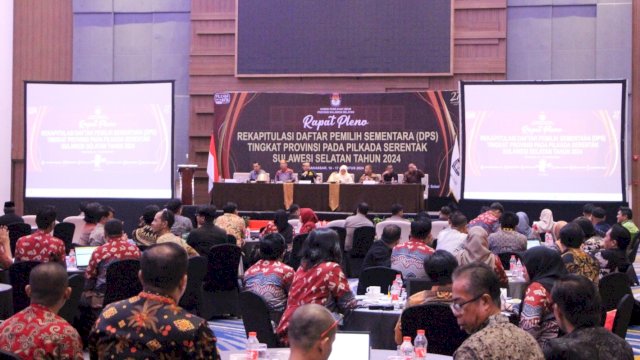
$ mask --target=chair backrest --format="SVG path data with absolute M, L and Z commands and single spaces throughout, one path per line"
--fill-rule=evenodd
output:
M 512 255 L 516 257 L 516 260 L 520 259 L 521 261 L 522 262 L 520 253 L 512 252 L 504 252 L 506 253 L 502 253 L 498 254 L 498 256 L 504 269 L 506 270 L 510 270 L 510 260 Z
M 1 350 L 0 348 L 0 360 L 21 360 L 21 357 L 11 352 L 5 350 Z
M 289 219 L 288 222 L 294 229 L 298 227 L 300 224 L 300 220 L 298 219 Z
M 123 300 L 136 295 L 142 290 L 142 285 L 138 278 L 138 273 L 140 269 L 140 260 L 128 259 L 126 260 L 117 260 L 108 265 L 106 275 L 106 285 L 105 296 L 103 304 L 105 306 L 113 302 Z
M 359 227 L 354 229 L 353 240 L 353 246 L 350 253 L 350 257 L 355 258 L 364 258 L 372 245 L 375 237 L 375 228 L 371 226 L 365 226 L 363 227 Z
M 430 303 L 428 304 L 410 307 L 404 310 L 401 317 L 402 336 L 410 336 L 414 339 L 418 329 L 425 329 L 428 342 L 428 352 L 431 353 L 451 356 L 469 335 L 460 328 L 448 304 L 436 303 Z
M 12 264 L 9 269 L 9 274 L 13 292 L 13 305 L 14 313 L 21 311 L 29 305 L 30 301 L 26 294 L 25 287 L 29 282 L 29 276 L 32 269 L 36 266 L 40 264 L 40 262 L 34 261 L 25 261 Z
M 631 286 L 634 286 L 640 284 L 637 274 L 633 265 L 634 264 L 629 264 L 629 266 L 627 266 L 626 275 L 628 276 L 630 283 Z
M 438 220 L 432 222 L 432 227 L 431 234 L 433 239 L 437 239 L 440 232 L 449 226 L 449 222 L 447 221 Z
M 383 231 L 386 226 L 391 224 L 399 226 L 401 230 L 401 234 L 400 238 L 399 243 L 403 243 L 408 241 L 410 234 L 411 230 L 410 229 L 411 223 L 407 221 L 401 221 L 387 220 L 376 224 L 376 238 L 380 239 L 382 235 Z
M 72 290 L 70 298 L 68 299 L 58 313 L 58 315 L 65 319 L 68 323 L 72 324 L 78 312 L 78 308 L 80 299 L 84 288 L 85 279 L 83 274 L 74 274 L 69 277 L 68 282 L 69 288 L 70 286 Z
M 362 270 L 357 288 L 357 295 L 364 295 L 368 286 L 381 286 L 381 293 L 386 293 L 392 283 L 398 274 L 402 275 L 401 272 L 397 270 L 385 267 L 370 267 Z
M 198 315 L 199 313 L 199 307 L 203 299 L 202 286 L 203 288 L 203 280 L 207 273 L 208 259 L 203 256 L 197 256 L 189 258 L 187 275 L 188 277 L 186 288 L 184 294 L 180 300 L 179 305 L 189 311 Z
M 303 234 L 296 235 L 293 239 L 292 249 L 290 255 L 288 265 L 292 267 L 295 271 L 300 265 L 302 256 L 302 252 L 304 244 L 308 236 L 308 232 Z
M 428 290 L 432 289 L 433 283 L 431 280 L 411 278 L 406 281 L 407 295 L 408 296 L 415 295 L 413 294 L 417 293 L 421 291 Z
M 333 220 L 327 223 L 326 226 L 326 227 L 333 228 L 344 228 L 345 226 L 345 220 L 343 219 L 339 219 L 337 220 Z
M 237 240 L 234 235 L 228 234 L 227 235 L 227 243 L 232 245 L 236 246 L 237 242 Z
M 331 226 L 333 227 L 328 227 L 333 230 L 338 234 L 340 243 L 340 247 L 343 252 L 344 252 L 346 237 L 346 229 L 343 227 L 339 227 Z
M 640 232 L 638 232 L 633 238 L 630 243 L 628 247 L 627 256 L 629 260 L 629 261 L 632 265 L 635 261 L 640 243 Z
M 626 338 L 627 331 L 631 318 L 633 310 L 635 300 L 632 295 L 626 293 L 622 298 L 618 304 L 613 326 L 612 332 L 624 339 Z
M 22 216 L 24 223 L 29 224 L 32 228 L 37 227 L 35 220 L 36 219 L 36 215 L 24 215 Z
M 76 244 L 79 238 L 80 238 L 82 234 L 83 228 L 86 223 L 83 216 L 75 215 L 77 216 L 70 216 L 63 219 L 63 222 L 73 223 L 75 225 L 75 229 L 72 242 Z
M 241 256 L 241 250 L 238 246 L 229 244 L 222 244 L 211 247 L 208 256 L 208 260 L 207 273 L 204 279 L 204 289 L 208 291 L 222 291 L 238 289 L 238 272 Z
M 629 280 L 626 274 L 622 273 L 612 273 L 606 275 L 600 280 L 598 285 L 600 294 L 602 299 L 602 305 L 605 311 L 609 311 L 616 308 L 623 297 L 628 294 L 632 295 Z
M 75 231 L 75 224 L 66 222 L 62 222 L 55 225 L 53 233 L 53 236 L 60 239 L 64 242 L 66 253 L 68 254 L 73 247 L 73 238 Z
M 9 231 L 10 245 L 12 253 L 15 254 L 15 250 L 17 242 L 21 237 L 25 236 L 30 235 L 32 231 L 31 226 L 25 223 L 12 223 L 7 226 Z
M 249 291 L 242 291 L 239 295 L 240 308 L 246 334 L 250 332 L 256 332 L 259 342 L 267 344 L 267 348 L 274 348 L 279 347 L 278 341 L 271 324 L 271 320 L 267 304 L 261 296 Z

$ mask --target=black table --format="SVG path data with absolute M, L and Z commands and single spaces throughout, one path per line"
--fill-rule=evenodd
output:
M 424 185 L 418 184 L 378 184 L 374 185 L 352 184 L 340 185 L 339 207 L 334 211 L 339 212 L 353 212 L 360 202 L 368 202 L 370 212 L 389 212 L 392 205 L 398 203 L 404 205 L 404 211 L 408 213 L 415 213 L 425 209 L 425 202 L 423 197 L 425 189 Z M 220 208 L 228 202 L 235 202 L 242 211 L 273 211 L 284 207 L 284 193 L 282 184 L 255 183 L 215 183 L 211 195 L 211 202 Z M 293 202 L 303 207 L 309 207 L 316 211 L 332 211 L 329 207 L 329 184 L 294 184 Z

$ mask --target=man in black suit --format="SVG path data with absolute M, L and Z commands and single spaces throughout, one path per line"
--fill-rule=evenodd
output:
M 371 267 L 378 266 L 389 267 L 391 266 L 390 259 L 392 250 L 398 243 L 401 235 L 401 231 L 400 227 L 394 224 L 388 224 L 384 229 L 380 240 L 374 242 L 367 253 L 363 262 L 362 268 L 365 269 Z
M 206 205 L 198 208 L 196 215 L 196 219 L 198 224 L 198 228 L 190 232 L 187 238 L 187 244 L 194 248 L 201 256 L 207 256 L 211 247 L 215 245 L 228 243 L 226 231 L 213 224 L 216 214 L 216 207 L 212 205 Z
M 23 218 L 15 213 L 15 205 L 13 201 L 8 201 L 4 203 L 4 215 L 0 217 L 0 226 L 5 226 L 14 223 L 24 223 Z

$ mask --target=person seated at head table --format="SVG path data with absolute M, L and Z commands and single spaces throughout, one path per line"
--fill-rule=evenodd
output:
M 299 234 L 309 233 L 316 228 L 316 224 L 317 224 L 319 220 L 317 216 L 313 210 L 309 208 L 300 208 L 300 220 L 301 226 L 299 232 Z
M 551 290 L 556 280 L 568 273 L 558 252 L 543 246 L 536 246 L 526 251 L 522 258 L 524 277 L 529 284 L 526 290 L 521 306 L 519 327 L 526 331 L 534 337 L 543 350 L 549 340 L 558 337 L 559 327 L 553 313 L 551 297 Z
M 626 255 L 626 251 L 631 240 L 630 234 L 628 230 L 619 224 L 614 224 L 608 231 L 605 236 L 603 243 L 603 249 L 596 252 L 594 256 L 600 265 L 600 275 L 601 277 L 610 273 L 617 272 L 627 273 L 626 272 L 629 266 L 631 266 Z
M 559 232 L 559 241 L 555 241 L 560 251 L 562 259 L 569 273 L 571 273 L 585 276 L 596 284 L 598 284 L 600 271 L 598 262 L 592 257 L 582 250 L 581 246 L 584 240 L 584 233 L 578 224 L 573 222 L 565 225 Z
M 345 165 L 341 165 L 338 172 L 334 172 L 329 176 L 328 181 L 330 183 L 353 184 L 354 182 L 353 174 L 349 173 L 348 171 L 348 167 Z
M 262 237 L 272 233 L 277 233 L 283 236 L 286 244 L 292 243 L 294 231 L 293 227 L 289 224 L 288 219 L 289 217 L 286 211 L 281 209 L 275 211 L 274 216 L 274 221 L 269 223 L 262 231 L 260 235 Z
M 446 251 L 438 250 L 425 258 L 423 264 L 425 272 L 433 284 L 430 290 L 425 290 L 414 294 L 407 299 L 407 303 L 405 308 L 434 302 L 441 303 L 450 303 L 453 301 L 452 292 L 452 274 L 457 267 L 458 263 L 454 256 Z M 401 314 L 395 328 L 395 340 L 398 345 L 402 344 Z
M 425 175 L 423 171 L 418 169 L 414 163 L 410 163 L 408 166 L 408 171 L 404 173 L 404 183 L 409 184 L 420 184 Z
M 496 232 L 489 235 L 488 239 L 490 251 L 496 254 L 511 252 L 523 252 L 527 250 L 527 241 L 526 237 L 515 230 L 519 220 L 516 214 L 509 212 L 504 212 L 500 218 L 500 229 Z
M 252 165 L 253 169 L 250 171 L 249 176 L 249 181 L 258 181 L 259 176 L 266 173 L 261 167 L 260 163 L 256 161 Z
M 31 305 L 7 319 L 0 326 L 0 349 L 13 353 L 20 358 L 27 359 L 64 359 L 83 360 L 83 347 L 81 339 L 76 329 L 57 314 L 71 295 L 71 289 L 68 285 L 68 276 L 65 267 L 57 263 L 51 262 L 37 265 L 31 272 L 29 276 L 29 283 L 25 290 Z
M 157 236 L 156 244 L 159 244 L 169 242 L 177 244 L 183 247 L 190 257 L 199 256 L 196 250 L 186 243 L 184 239 L 173 234 L 170 230 L 175 221 L 174 215 L 169 209 L 163 209 L 156 214 L 152 223 L 152 227 Z
M 398 175 L 394 170 L 393 165 L 389 164 L 390 165 L 387 165 L 385 170 L 382 174 L 382 179 L 384 183 L 387 183 L 398 182 Z
M 359 180 L 359 183 L 364 183 L 364 181 L 370 181 L 381 182 L 381 177 L 380 175 L 373 172 L 373 170 L 372 165 L 368 164 L 364 166 L 364 172 L 361 176 Z
M 311 166 L 309 162 L 305 162 L 303 163 L 302 164 L 302 170 L 303 171 L 298 174 L 298 181 L 311 181 L 311 183 L 315 183 L 317 174 L 312 170 L 311 171 Z
M 144 207 L 142 216 L 140 218 L 140 223 L 139 227 L 132 232 L 132 238 L 137 245 L 148 246 L 155 244 L 157 237 L 151 225 L 156 214 L 161 209 L 156 205 L 148 205 Z
M 378 266 L 391 267 L 391 256 L 393 248 L 399 243 L 401 232 L 400 227 L 394 224 L 389 224 L 384 227 L 380 240 L 374 241 L 364 258 L 362 266 L 362 270 L 372 267 Z
M 279 169 L 276 173 L 274 177 L 275 182 L 292 182 L 295 180 L 294 177 L 294 171 L 288 167 L 286 160 L 280 160 L 279 165 Z
M 405 280 L 412 278 L 425 279 L 426 275 L 423 264 L 425 257 L 435 252 L 430 246 L 432 242 L 431 230 L 432 224 L 430 220 L 424 221 L 415 221 L 411 222 L 411 233 L 408 241 L 398 245 L 393 248 L 391 258 L 391 268 L 400 271 Z
M 331 354 L 332 346 L 336 336 L 338 321 L 334 319 L 331 313 L 325 307 L 315 304 L 308 304 L 300 307 L 296 310 L 291 319 L 288 332 L 290 347 L 291 350 L 289 360 L 327 360 Z
M 508 279 L 499 257 L 491 252 L 488 247 L 488 235 L 484 228 L 477 226 L 468 229 L 468 235 L 463 248 L 464 249 L 457 254 L 457 260 L 460 265 L 465 265 L 476 262 L 482 263 L 492 268 L 498 277 L 501 287 L 508 287 Z
M 52 261 L 60 264 L 66 267 L 65 255 L 66 257 L 66 249 L 63 241 L 53 236 L 53 231 L 55 226 L 57 214 L 54 206 L 44 206 L 37 211 L 36 218 L 36 222 L 38 230 L 32 234 L 21 237 L 18 240 L 15 247 L 15 262 L 28 261 L 48 262 Z M 10 248 L 3 253 L 11 255 Z

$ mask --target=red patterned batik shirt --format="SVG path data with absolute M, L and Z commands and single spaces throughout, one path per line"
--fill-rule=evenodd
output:
M 87 284 L 84 289 L 91 289 L 100 292 L 104 291 L 104 287 L 106 283 L 106 275 L 107 267 L 113 262 L 118 260 L 139 259 L 141 255 L 137 246 L 130 243 L 124 238 L 109 239 L 106 244 L 100 246 L 93 252 L 88 266 L 85 273 L 85 278 L 91 281 L 95 281 L 95 284 Z
M 36 232 L 30 235 L 21 237 L 16 244 L 15 253 L 15 261 L 33 261 L 44 262 L 55 261 L 65 265 L 65 246 L 63 241 L 51 235 L 51 233 L 46 233 L 38 229 Z

